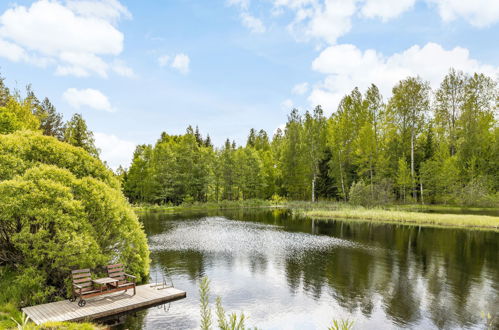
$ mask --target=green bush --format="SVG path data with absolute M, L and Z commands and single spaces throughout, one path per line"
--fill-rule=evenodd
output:
M 35 133 L 22 132 L 9 135 L 0 135 L 0 172 L 3 176 L 0 187 L 0 263 L 16 273 L 11 284 L 17 288 L 15 300 L 20 306 L 43 302 L 59 296 L 65 296 L 69 285 L 70 270 L 77 268 L 94 268 L 109 263 L 122 262 L 140 281 L 148 273 L 149 253 L 145 234 L 134 212 L 120 191 L 118 182 L 111 172 L 98 160 L 88 155 L 84 150 Z M 21 167 L 6 169 L 5 163 L 20 163 Z
M 6 135 L 0 135 L 0 180 L 12 179 L 15 175 L 22 174 L 28 169 L 40 164 L 54 165 L 60 168 L 65 168 L 78 178 L 88 177 L 92 177 L 102 181 L 113 188 L 120 188 L 120 184 L 118 178 L 98 159 L 92 156 L 83 149 L 60 141 L 55 138 L 47 136 L 31 131 L 18 131 L 14 133 Z
M 394 199 L 392 184 L 387 180 L 383 180 L 373 185 L 365 183 L 363 180 L 353 183 L 350 189 L 350 195 L 349 202 L 354 205 L 368 206 L 385 205 L 392 203 Z
M 492 188 L 487 183 L 492 181 L 485 179 L 487 178 L 480 177 L 472 180 L 467 184 L 463 188 L 460 193 L 459 198 L 461 204 L 465 206 L 484 207 L 499 207 L 499 194 L 497 191 L 494 195 Z

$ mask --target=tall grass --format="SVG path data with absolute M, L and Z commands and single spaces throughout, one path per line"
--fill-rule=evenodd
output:
M 414 212 L 390 209 L 368 208 L 345 206 L 338 206 L 334 208 L 299 208 L 295 209 L 296 213 L 312 218 L 327 219 L 352 219 L 363 220 L 386 223 L 415 224 L 415 225 L 436 226 L 465 227 L 499 230 L 499 217 L 482 215 L 456 214 L 446 214 L 434 213 Z

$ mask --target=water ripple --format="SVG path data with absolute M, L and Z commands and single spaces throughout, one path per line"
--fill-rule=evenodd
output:
M 208 253 L 238 255 L 245 254 L 266 254 L 271 253 L 281 255 L 290 253 L 294 254 L 312 250 L 327 250 L 333 247 L 357 247 L 357 244 L 347 240 L 326 236 L 321 236 L 298 232 L 287 232 L 278 226 L 250 222 L 231 220 L 221 217 L 210 217 L 195 221 L 179 221 L 166 233 L 155 235 L 150 238 L 150 250 L 155 251 L 161 250 L 192 251 L 200 251 Z

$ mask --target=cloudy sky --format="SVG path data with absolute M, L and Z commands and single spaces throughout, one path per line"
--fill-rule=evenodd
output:
M 114 168 L 121 164 L 127 167 L 136 144 L 154 143 L 162 131 L 175 134 L 184 132 L 187 125 L 198 125 L 202 133 L 208 133 L 219 146 L 227 136 L 243 144 L 250 128 L 264 129 L 271 133 L 284 123 L 291 108 L 306 110 L 320 103 L 328 115 L 335 110 L 339 99 L 356 86 L 364 89 L 371 83 L 377 84 L 385 96 L 389 96 L 391 87 L 405 76 L 418 74 L 435 86 L 451 66 L 469 72 L 478 71 L 497 77 L 499 72 L 499 0 L 174 0 L 164 1 L 72 0 L 0 1 L 0 71 L 9 86 L 21 89 L 29 82 L 39 97 L 48 96 L 67 120 L 75 112 L 82 113 L 95 135 L 102 158 Z

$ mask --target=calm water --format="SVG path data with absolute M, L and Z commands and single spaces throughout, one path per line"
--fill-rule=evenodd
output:
M 249 318 L 247 325 L 256 326 L 262 329 L 326 329 L 333 319 L 347 318 L 355 320 L 355 329 L 390 329 L 400 328 L 423 329 L 484 329 L 486 324 L 481 317 L 481 311 L 490 312 L 499 322 L 499 233 L 488 232 L 340 222 L 323 222 L 293 217 L 287 210 L 239 211 L 172 214 L 153 213 L 142 216 L 151 249 L 151 280 L 169 273 L 175 286 L 187 291 L 187 298 L 165 306 L 155 307 L 127 317 L 123 328 L 138 329 L 190 329 L 199 327 L 199 306 L 198 283 L 203 276 L 208 276 L 211 281 L 212 297 L 221 296 L 227 312 L 244 311 Z

